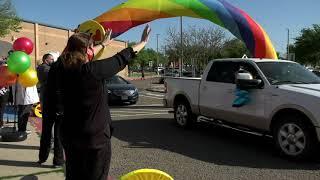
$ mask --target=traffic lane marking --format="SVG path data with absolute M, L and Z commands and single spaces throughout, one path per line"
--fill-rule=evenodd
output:
M 157 99 L 164 99 L 159 97 L 154 97 L 145 95 L 141 95 L 141 93 L 139 96 L 150 98 Z
M 161 115 L 167 115 L 170 113 L 142 113 L 144 114 L 139 114 L 125 115 L 111 115 L 112 118 L 121 117 L 133 117 L 142 116 L 146 116 Z
M 111 110 L 111 113 L 118 112 L 123 113 L 121 112 L 126 113 L 141 113 L 141 111 L 146 112 L 167 112 L 171 109 L 166 109 L 162 110 L 156 109 L 153 110 L 149 109 L 133 109 L 131 110 Z

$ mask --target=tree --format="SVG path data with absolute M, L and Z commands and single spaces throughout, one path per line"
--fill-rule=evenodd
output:
M 145 48 L 139 52 L 137 56 L 133 61 L 129 61 L 128 68 L 129 66 L 129 72 L 133 71 L 134 70 L 141 70 L 142 73 L 144 73 L 145 67 L 149 66 L 149 63 L 151 60 L 152 64 L 152 69 L 156 67 L 157 63 L 160 64 L 167 64 L 168 62 L 167 58 L 161 53 L 160 52 L 158 53 L 154 50 L 149 48 Z M 130 47 L 137 43 L 134 42 L 131 42 L 127 45 Z
M 244 43 L 238 39 L 234 38 L 235 39 L 227 40 L 224 44 L 222 50 L 222 57 L 225 58 L 240 58 L 244 55 L 247 55 L 249 58 L 251 55 L 249 51 L 246 47 Z
M 319 66 L 320 64 L 320 23 L 319 25 L 315 25 L 314 24 L 312 28 L 306 28 L 302 30 L 301 31 L 301 35 L 296 38 L 295 40 L 296 40 L 294 44 L 294 50 L 296 58 L 296 62 L 297 61 L 303 64 L 315 66 Z
M 0 37 L 3 37 L 8 34 L 12 31 L 19 32 L 20 28 L 21 30 L 20 22 L 21 22 L 19 18 L 17 16 L 14 8 L 11 2 L 11 0 L 0 0 Z
M 169 28 L 167 31 L 167 36 L 165 48 L 165 53 L 167 56 L 169 62 L 178 62 L 181 56 L 181 52 L 183 52 L 182 55 L 184 65 L 189 66 L 195 64 L 198 72 L 205 67 L 208 61 L 221 56 L 221 51 L 222 45 L 225 39 L 225 33 L 219 28 L 213 27 L 203 28 L 199 28 L 192 26 L 182 33 L 182 46 L 181 43 L 181 34 L 177 30 L 173 28 Z

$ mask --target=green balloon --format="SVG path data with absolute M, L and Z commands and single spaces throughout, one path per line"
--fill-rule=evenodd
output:
M 31 63 L 30 56 L 25 53 L 26 52 L 19 51 L 15 51 L 8 57 L 8 61 L 7 62 L 9 71 L 12 71 L 10 72 L 20 74 L 25 72 L 31 65 Z

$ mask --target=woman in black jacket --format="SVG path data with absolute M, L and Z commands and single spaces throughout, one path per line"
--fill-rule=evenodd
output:
M 111 117 L 108 105 L 107 94 L 104 84 L 105 79 L 111 77 L 126 67 L 129 61 L 133 59 L 138 52 L 145 47 L 149 37 L 150 29 L 147 25 L 143 32 L 140 43 L 125 49 L 110 58 L 91 62 L 86 52 L 92 48 L 92 41 L 89 35 L 82 33 L 77 33 L 70 37 L 65 51 L 59 58 L 57 62 L 53 64 L 50 70 L 48 82 L 49 90 L 49 115 L 55 119 L 59 114 L 63 114 L 61 125 L 61 140 L 65 151 L 66 159 L 66 180 L 78 180 L 82 179 L 89 180 L 105 180 L 108 174 L 111 157 L 111 143 L 110 141 L 112 128 L 111 125 Z M 94 47 L 93 50 L 95 54 L 110 43 L 111 31 L 109 31 L 105 39 L 101 44 Z

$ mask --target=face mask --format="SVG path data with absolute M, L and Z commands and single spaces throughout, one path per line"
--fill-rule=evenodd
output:
M 94 52 L 92 48 L 90 47 L 88 48 L 87 49 L 87 57 L 89 61 L 92 61 L 94 57 Z

